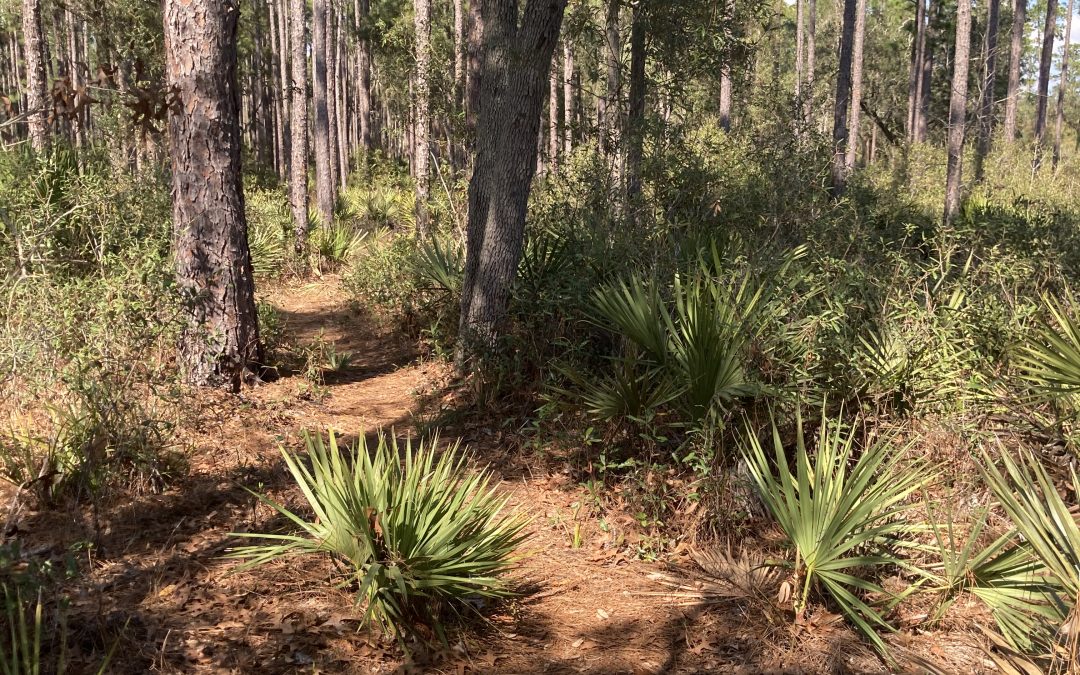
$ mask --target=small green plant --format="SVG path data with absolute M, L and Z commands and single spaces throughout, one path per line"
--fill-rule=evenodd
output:
M 881 439 L 855 456 L 856 428 L 829 419 L 824 411 L 813 457 L 804 437 L 801 415 L 796 420 L 797 437 L 795 463 L 792 467 L 775 421 L 771 423 L 773 452 L 768 454 L 752 429 L 748 427 L 741 448 L 751 476 L 769 510 L 795 548 L 793 604 L 797 619 L 804 615 L 813 589 L 822 590 L 883 655 L 887 653 L 885 644 L 874 628 L 892 629 L 880 613 L 862 594 L 888 595 L 878 583 L 865 577 L 867 571 L 887 565 L 899 565 L 901 560 L 888 544 L 896 544 L 913 529 L 900 518 L 911 506 L 907 499 L 930 481 L 933 473 L 919 465 L 899 469 L 898 462 L 902 454 L 889 439 Z
M 1001 457 L 1004 472 L 984 453 L 981 469 L 984 478 L 1025 543 L 1044 571 L 1041 588 L 1030 594 L 1031 609 L 1018 628 L 1035 627 L 1026 635 L 1014 636 L 1011 631 L 1005 629 L 1005 636 L 1026 652 L 1037 646 L 1044 649 L 1056 658 L 1064 659 L 1070 673 L 1077 664 L 1077 600 L 1080 595 L 1080 529 L 1072 512 L 1060 495 L 1046 469 L 1031 453 L 1025 453 L 1018 462 L 1005 451 Z M 1072 470 L 1070 487 L 1074 494 L 1080 494 L 1080 480 Z M 1065 649 L 1058 643 L 1058 638 L 1066 642 Z
M 504 598 L 511 594 L 501 576 L 513 563 L 513 552 L 523 540 L 524 519 L 515 515 L 503 515 L 507 498 L 498 494 L 488 472 L 468 473 L 465 456 L 456 444 L 436 458 L 437 439 L 414 448 L 410 439 L 402 451 L 397 442 L 380 435 L 377 445 L 370 449 L 363 437 L 352 450 L 343 454 L 332 431 L 326 446 L 321 436 L 305 437 L 310 468 L 303 459 L 282 449 L 283 458 L 316 517 L 311 522 L 261 494 L 259 498 L 302 530 L 299 534 L 235 534 L 275 542 L 234 549 L 229 556 L 244 559 L 246 568 L 291 555 L 327 554 L 345 567 L 345 583 L 355 586 L 357 601 L 366 603 L 365 620 L 372 620 L 397 637 L 416 632 L 417 625 L 428 625 L 445 641 L 441 619 L 446 611 L 459 612 L 473 598 Z
M 1044 296 L 1044 303 L 1053 321 L 1040 324 L 1035 340 L 1026 343 L 1021 347 L 1019 358 L 1026 379 L 1039 394 L 1054 398 L 1080 392 L 1080 326 L 1070 313 L 1070 308 L 1076 306 L 1072 293 L 1066 291 L 1067 302 L 1062 303 L 1048 296 Z

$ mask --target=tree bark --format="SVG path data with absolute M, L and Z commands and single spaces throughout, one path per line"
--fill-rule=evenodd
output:
M 1034 130 L 1034 139 L 1035 149 L 1033 167 L 1036 171 L 1040 167 L 1043 148 L 1043 137 L 1045 133 L 1050 80 L 1056 24 L 1056 16 L 1057 0 L 1048 0 L 1043 36 L 1038 77 L 1036 115 Z
M 413 162 L 415 177 L 415 218 L 416 232 L 419 237 L 427 237 L 430 229 L 430 216 L 428 206 L 430 191 L 429 155 L 430 151 L 430 118 L 431 0 L 414 0 L 415 48 L 416 65 L 414 99 L 414 155 Z
M 553 173 L 558 170 L 560 140 L 559 121 L 561 108 L 559 98 L 560 85 L 559 78 L 560 71 L 557 52 L 553 56 L 549 76 L 548 109 L 548 147 L 549 171 Z
M 852 61 L 852 82 L 850 112 L 850 130 L 847 144 L 845 162 L 845 171 L 849 176 L 854 167 L 859 147 L 860 118 L 862 95 L 863 61 L 865 34 L 866 9 L 866 0 L 858 0 L 854 30 Z
M 795 42 L 796 42 L 794 95 L 797 106 L 801 105 L 802 86 L 805 68 L 804 61 L 804 46 L 805 40 L 804 27 L 805 23 L 804 16 L 804 0 L 795 0 L 796 8 L 796 27 Z
M 574 60 L 571 42 L 568 36 L 563 36 L 563 152 L 565 157 L 569 157 L 573 149 L 574 111 Z
M 455 109 L 464 110 L 464 100 L 467 81 L 467 41 L 466 28 L 467 24 L 464 0 L 453 0 L 454 23 L 453 28 L 454 50 L 454 95 Z
M 927 0 L 927 20 L 924 29 L 922 67 L 919 85 L 918 103 L 916 112 L 915 129 L 915 143 L 924 143 L 928 140 L 929 119 L 934 61 L 933 41 L 935 36 L 932 9 L 936 14 L 939 10 L 939 5 L 933 4 L 933 0 Z
M 307 106 L 308 92 L 307 79 L 308 75 L 306 29 L 306 0 L 290 0 L 291 4 L 289 13 L 291 62 L 290 158 L 289 167 L 289 188 L 296 249 L 301 252 L 305 247 L 309 228 L 307 171 L 308 167 L 308 113 Z
M 48 112 L 45 60 L 45 47 L 42 27 L 41 0 L 23 0 L 23 10 L 22 23 L 24 43 L 23 51 L 27 83 L 26 96 L 26 109 L 31 146 L 36 153 L 44 153 L 49 146 Z
M 337 95 L 338 83 L 336 67 L 336 44 L 335 35 L 337 23 L 336 0 L 327 0 L 326 11 L 325 36 L 326 100 L 329 136 L 330 171 L 330 179 L 332 199 L 332 203 L 336 203 L 340 178 L 340 162 L 338 140 L 338 116 Z M 325 221 L 328 226 L 331 221 Z
M 607 0 L 605 37 L 606 43 L 605 55 L 606 69 L 606 93 L 602 100 L 601 118 L 602 136 L 602 147 L 606 154 L 612 154 L 617 147 L 617 133 L 619 125 L 619 93 L 621 89 L 621 67 L 622 51 L 619 18 L 621 0 Z
M 1027 0 L 1015 0 L 1014 7 L 1010 51 L 1010 57 L 1005 112 L 1003 124 L 1003 135 L 1007 143 L 1011 143 L 1016 140 L 1018 132 L 1017 115 L 1021 68 L 1023 55 Z
M 474 172 L 470 181 L 466 261 L 462 292 L 457 360 L 460 367 L 467 367 L 476 357 L 493 348 L 507 310 L 509 293 L 522 252 L 527 201 L 534 175 L 544 90 L 567 0 L 528 0 L 519 26 L 516 0 L 485 0 L 484 13 L 483 63 L 484 69 Z
M 909 76 L 908 104 L 906 130 L 908 143 L 915 142 L 916 134 L 917 114 L 921 90 L 921 81 L 926 42 L 926 0 L 916 0 L 916 12 L 912 45 L 911 66 Z
M 334 185 L 330 130 L 330 112 L 328 99 L 327 68 L 327 33 L 328 13 L 327 0 L 313 0 L 312 29 L 313 85 L 313 99 L 314 119 L 312 130 L 314 141 L 316 196 L 316 203 L 322 226 L 329 226 L 333 223 L 334 203 Z
M 816 62 L 816 0 L 806 0 L 807 4 L 806 10 L 807 14 L 806 34 L 805 85 L 803 95 L 803 116 L 804 124 L 812 124 L 813 116 L 815 74 Z
M 372 55 L 370 39 L 367 33 L 367 23 L 370 19 L 370 0 L 355 0 L 354 4 L 356 11 L 356 27 L 359 34 L 358 55 L 358 98 L 357 107 L 360 120 L 360 140 L 363 151 L 368 153 L 374 149 L 373 129 L 372 83 L 371 78 Z
M 946 225 L 951 224 L 959 211 L 961 196 L 962 166 L 962 155 L 965 131 L 971 31 L 971 7 L 970 0 L 960 0 L 958 4 L 956 28 L 954 62 L 949 113 L 948 142 L 948 154 L 945 201 L 943 220 Z
M 335 130 L 337 166 L 336 174 L 338 179 L 336 184 L 339 190 L 343 190 L 347 183 L 349 167 L 349 141 L 346 121 L 348 112 L 347 103 L 347 90 L 349 81 L 346 77 L 347 68 L 346 61 L 346 43 L 343 23 L 345 18 L 339 4 L 335 3 L 334 13 L 335 17 L 334 43 L 333 47 L 334 64 L 333 71 L 336 82 L 335 95 Z
M 983 59 L 984 65 L 982 88 L 978 116 L 978 136 L 975 155 L 974 177 L 976 182 L 982 180 L 985 159 L 991 149 L 994 114 L 994 92 L 996 79 L 997 37 L 999 22 L 999 0 L 989 0 L 987 11 L 987 21 L 983 45 L 984 53 Z
M 1068 1 L 1068 13 L 1066 19 L 1066 27 L 1064 35 L 1064 46 L 1060 69 L 1060 79 L 1057 92 L 1055 131 L 1053 150 L 1053 167 L 1056 169 L 1060 160 L 1060 153 L 1064 122 L 1064 113 L 1065 93 L 1068 85 L 1069 55 L 1074 7 L 1073 0 Z
M 642 189 L 642 170 L 645 123 L 646 79 L 646 26 L 645 3 L 640 0 L 633 7 L 630 42 L 631 60 L 630 64 L 627 125 L 625 137 L 627 146 L 626 171 L 626 212 L 631 215 L 631 220 L 636 222 L 637 205 Z
M 852 95 L 852 70 L 853 48 L 856 17 L 856 0 L 844 0 L 841 33 L 838 54 L 839 65 L 833 114 L 833 154 L 831 184 L 830 192 L 834 198 L 839 197 L 845 189 L 847 175 L 846 166 L 847 147 L 849 138 L 848 119 L 848 110 Z
M 466 98 L 466 125 L 470 147 L 475 146 L 481 100 L 481 96 L 484 61 L 483 37 L 484 29 L 484 16 L 483 12 L 485 0 L 469 0 L 468 63 L 468 70 Z
M 165 0 L 163 7 L 167 81 L 176 98 L 168 116 L 171 163 L 177 282 L 186 299 L 187 323 L 180 340 L 180 356 L 188 381 L 197 385 L 224 386 L 238 392 L 245 369 L 261 361 L 252 269 L 248 246 L 241 176 L 241 141 L 238 115 L 237 52 L 238 3 L 233 0 Z

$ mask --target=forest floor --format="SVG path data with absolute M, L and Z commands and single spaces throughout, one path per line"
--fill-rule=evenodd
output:
M 881 672 L 886 667 L 836 616 L 820 610 L 799 626 L 737 599 L 701 605 L 671 595 L 659 575 L 694 583 L 698 576 L 684 546 L 662 563 L 637 560 L 591 522 L 584 528 L 579 548 L 573 545 L 572 529 L 588 493 L 553 452 L 543 458 L 497 424 L 466 423 L 443 432 L 444 439 L 461 437 L 480 462 L 491 466 L 514 507 L 532 516 L 526 554 L 513 578 L 521 597 L 452 632 L 451 648 L 404 655 L 392 644 L 359 627 L 359 612 L 347 591 L 334 589 L 329 561 L 310 558 L 283 560 L 241 573 L 223 554 L 237 542 L 232 531 L 272 531 L 281 524 L 244 489 L 263 491 L 291 506 L 303 502 L 285 470 L 278 448 L 301 449 L 301 432 L 334 428 L 347 439 L 385 429 L 405 437 L 438 399 L 448 378 L 443 365 L 420 358 L 413 343 L 351 307 L 336 278 L 328 277 L 306 285 L 282 286 L 263 295 L 280 310 L 289 342 L 308 345 L 320 339 L 354 355 L 348 366 L 316 386 L 297 373 L 248 389 L 239 397 L 205 393 L 189 405 L 179 431 L 188 470 L 163 492 L 101 506 L 96 535 L 74 526 L 69 513 L 31 512 L 18 523 L 23 549 L 58 556 L 82 536 L 80 573 L 68 585 L 72 654 L 101 654 L 116 646 L 108 672 L 546 673 Z M 903 631 L 889 638 L 899 655 L 918 654 L 950 673 L 990 670 L 973 626 L 938 632 Z M 604 517 L 612 523 L 633 518 L 609 504 Z M 910 660 L 903 670 L 920 671 Z

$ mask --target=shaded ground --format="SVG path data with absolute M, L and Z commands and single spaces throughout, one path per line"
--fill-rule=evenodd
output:
M 190 474 L 167 492 L 103 510 L 101 534 L 79 554 L 85 572 L 70 586 L 74 660 L 89 670 L 115 644 L 110 672 L 361 673 L 405 672 L 550 673 L 866 672 L 883 670 L 883 666 L 835 617 L 820 615 L 801 627 L 773 619 L 743 601 L 704 606 L 660 594 L 666 588 L 654 578 L 658 571 L 680 579 L 691 567 L 686 556 L 674 556 L 679 568 L 632 559 L 590 518 L 582 517 L 586 491 L 567 474 L 534 461 L 496 430 L 478 427 L 461 430 L 467 443 L 496 470 L 514 506 L 533 516 L 527 551 L 515 581 L 524 593 L 519 600 L 494 610 L 488 620 L 458 630 L 451 650 L 405 658 L 391 645 L 358 628 L 358 613 L 347 593 L 333 589 L 329 563 L 311 559 L 284 561 L 237 573 L 235 561 L 223 559 L 232 531 L 271 531 L 279 525 L 243 488 L 265 491 L 291 505 L 299 501 L 281 461 L 277 446 L 299 449 L 302 430 L 337 429 L 347 438 L 392 427 L 398 435 L 409 434 L 420 395 L 431 391 L 444 375 L 439 365 L 421 363 L 407 341 L 349 308 L 333 278 L 315 284 L 275 291 L 267 298 L 281 310 L 289 340 L 303 345 L 320 339 L 354 355 L 347 366 L 320 385 L 293 374 L 249 390 L 240 398 L 208 394 L 191 403 L 191 420 L 181 432 L 189 451 Z M 941 664 L 946 673 L 988 669 L 971 636 L 954 632 L 946 634 L 901 634 L 893 641 Z M 63 515 L 35 513 L 19 524 L 27 548 L 60 557 L 82 533 Z M 630 515 L 609 512 L 611 522 Z M 574 524 L 583 524 L 576 543 Z

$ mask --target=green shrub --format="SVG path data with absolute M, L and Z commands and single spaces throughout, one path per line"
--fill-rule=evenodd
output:
M 902 564 L 893 549 L 913 529 L 900 518 L 912 505 L 907 499 L 931 481 L 933 474 L 921 466 L 900 466 L 902 450 L 894 447 L 890 438 L 879 439 L 856 456 L 857 429 L 853 426 L 846 429 L 823 413 L 813 456 L 804 436 L 801 416 L 796 421 L 797 437 L 795 463 L 792 468 L 775 422 L 771 426 L 773 452 L 768 452 L 753 430 L 748 428 L 740 449 L 765 505 L 789 539 L 794 549 L 792 600 L 797 619 L 803 616 L 813 590 L 822 590 L 882 654 L 887 647 L 874 628 L 892 629 L 874 605 L 878 600 L 864 599 L 866 594 L 886 596 L 885 590 L 865 573 L 881 566 Z
M 345 583 L 355 586 L 358 602 L 366 602 L 366 616 L 399 638 L 424 623 L 443 636 L 441 620 L 445 612 L 466 609 L 471 598 L 504 598 L 511 593 L 500 576 L 511 568 L 515 548 L 523 541 L 524 521 L 518 516 L 502 516 L 507 499 L 490 486 L 491 473 L 467 473 L 464 454 L 455 445 L 436 458 L 437 439 L 414 448 L 410 440 L 402 453 L 396 441 L 380 435 L 377 447 L 369 449 L 363 437 L 345 457 L 339 449 L 332 431 L 327 448 L 320 437 L 306 437 L 310 469 L 303 459 L 282 450 L 285 461 L 316 518 L 311 522 L 264 496 L 258 497 L 302 530 L 300 534 L 236 534 L 275 542 L 232 550 L 231 557 L 247 559 L 244 568 L 292 555 L 327 554 L 347 567 Z

